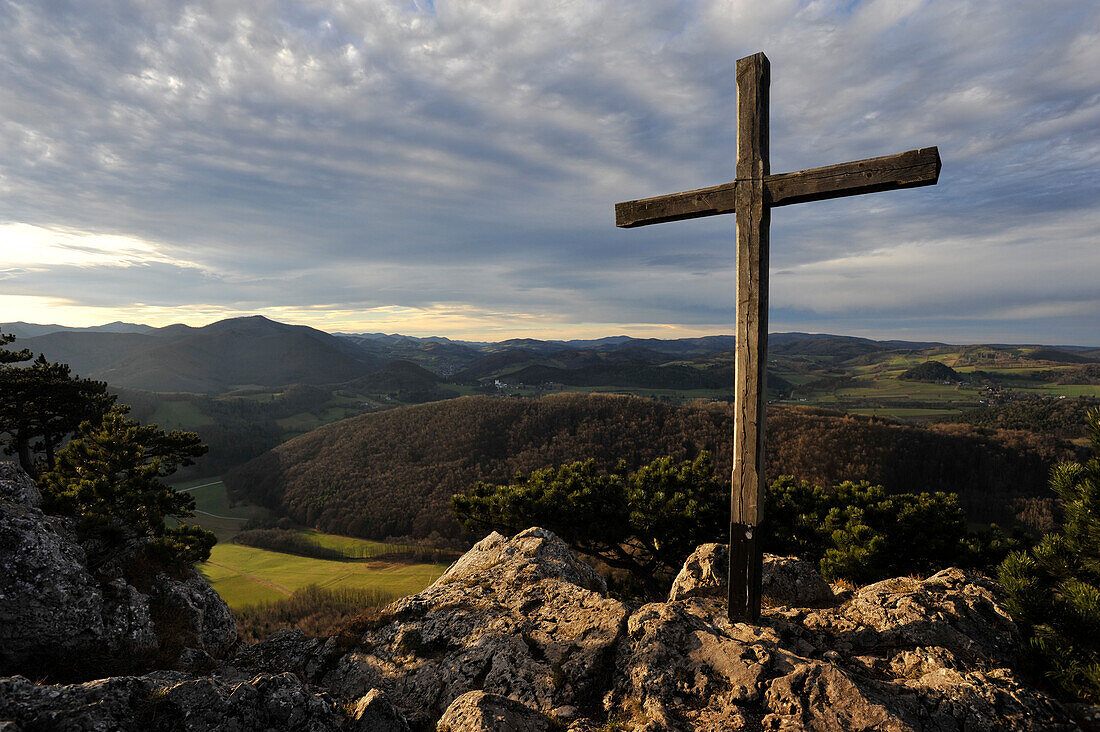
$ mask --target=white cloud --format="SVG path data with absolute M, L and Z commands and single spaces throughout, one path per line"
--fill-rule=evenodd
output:
M 776 307 L 811 318 L 824 312 L 851 331 L 873 310 L 896 315 L 916 308 L 946 324 L 952 307 L 1025 320 L 1050 318 L 1097 266 L 1100 140 L 1100 8 L 1068 0 L 1039 4 L 912 0 L 735 2 L 730 0 L 520 2 L 497 0 L 411 4 L 401 0 L 126 3 L 119 0 L 90 6 L 8 2 L 0 17 L 0 222 L 156 243 L 151 251 L 75 262 L 71 250 L 23 248 L 18 267 L 31 268 L 41 293 L 122 307 L 154 293 L 133 265 L 181 305 L 219 307 L 349 303 L 365 307 L 465 307 L 490 313 L 553 313 L 555 318 L 676 324 L 710 322 L 733 307 L 728 268 L 699 273 L 699 257 L 732 265 L 732 220 L 675 224 L 624 233 L 611 228 L 612 202 L 722 182 L 733 176 L 733 59 L 763 48 L 772 60 L 772 163 L 776 172 L 937 144 L 945 161 L 939 188 L 783 209 L 773 216 L 773 258 Z M 1022 252 L 1056 243 L 1060 254 L 1035 264 Z M 1054 233 L 1058 220 L 1079 223 Z

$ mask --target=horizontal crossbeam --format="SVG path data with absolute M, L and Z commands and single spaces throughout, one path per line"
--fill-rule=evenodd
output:
M 930 147 L 884 156 L 800 171 L 765 176 L 764 184 L 768 205 L 773 207 L 861 194 L 931 185 L 937 182 L 941 166 L 937 147 Z M 616 224 L 621 229 L 735 212 L 733 182 L 716 186 L 615 204 Z

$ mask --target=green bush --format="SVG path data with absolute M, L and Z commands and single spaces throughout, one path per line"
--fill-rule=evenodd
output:
M 1059 532 L 1048 534 L 1031 550 L 1011 553 L 999 567 L 999 578 L 1008 593 L 1008 606 L 1026 642 L 1030 661 L 1060 692 L 1094 704 L 1100 697 L 1100 410 L 1091 410 L 1087 417 L 1094 456 L 1085 463 L 1062 463 L 1052 471 L 1050 484 L 1064 505 L 1064 516 Z
M 865 483 L 844 482 L 828 489 L 785 476 L 771 484 L 766 492 L 764 548 L 768 552 L 795 556 L 818 563 L 823 575 L 830 580 L 844 579 L 859 584 L 899 575 L 932 573 L 950 565 L 981 566 L 990 562 L 990 556 L 998 561 L 1012 544 L 996 526 L 982 534 L 967 534 L 964 514 L 956 495 L 942 492 L 888 494 L 883 487 Z
M 551 530 L 578 551 L 598 557 L 613 568 L 628 570 L 649 596 L 659 596 L 689 553 L 702 542 L 728 542 L 729 482 L 717 479 L 706 452 L 694 460 L 676 464 L 669 458 L 659 459 L 630 474 L 621 466 L 610 472 L 600 472 L 592 460 L 517 476 L 509 485 L 478 484 L 467 494 L 454 496 L 451 503 L 460 522 L 470 531 L 499 530 L 511 534 L 537 524 Z M 764 551 L 795 556 L 817 563 L 826 579 L 865 583 L 897 575 L 929 574 L 948 566 L 995 566 L 1016 543 L 995 526 L 980 534 L 967 533 L 964 513 L 956 495 L 942 492 L 888 494 L 882 486 L 850 482 L 823 488 L 785 475 L 767 487 L 764 508 Z
M 658 596 L 686 557 L 700 543 L 720 540 L 726 522 L 720 507 L 728 498 L 728 489 L 716 478 L 708 455 L 704 452 L 697 459 L 676 464 L 669 458 L 661 458 L 630 474 L 622 462 L 612 472 L 600 473 L 593 460 L 535 471 L 528 476 L 519 475 L 508 485 L 477 484 L 469 494 L 454 495 L 452 503 L 457 519 L 470 531 L 498 529 L 512 534 L 534 525 L 551 529 L 578 551 L 598 557 L 612 567 L 629 571 L 643 586 L 647 595 Z

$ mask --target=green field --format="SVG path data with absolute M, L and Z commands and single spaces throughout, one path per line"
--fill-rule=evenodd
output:
M 179 429 L 188 430 L 194 430 L 214 424 L 214 420 L 209 416 L 203 413 L 192 401 L 179 400 L 161 401 L 148 421 L 154 423 L 167 430 Z
M 285 554 L 230 543 L 215 545 L 210 560 L 198 568 L 232 609 L 289 596 L 294 590 L 313 584 L 326 588 L 373 589 L 398 597 L 418 592 L 439 577 L 447 567 L 441 564 L 412 564 L 378 561 L 331 561 Z
M 437 578 L 446 569 L 446 565 L 363 560 L 376 556 L 406 551 L 409 547 L 306 530 L 301 532 L 318 545 L 338 551 L 350 561 L 324 560 L 281 553 L 230 543 L 232 539 L 249 519 L 267 516 L 270 512 L 264 508 L 245 504 L 231 505 L 224 485 L 219 479 L 207 478 L 176 484 L 175 489 L 190 492 L 196 499 L 196 516 L 188 521 L 214 532 L 220 541 L 213 549 L 209 561 L 197 567 L 232 609 L 289 596 L 293 591 L 312 584 L 330 588 L 373 589 L 398 597 L 418 592 Z
M 224 485 L 219 478 L 204 478 L 174 485 L 175 490 L 189 492 L 196 500 L 196 514 L 186 522 L 195 524 L 214 532 L 217 536 L 219 542 L 227 542 L 240 531 L 244 524 L 250 519 L 267 517 L 270 513 L 267 508 L 245 504 L 231 505 Z

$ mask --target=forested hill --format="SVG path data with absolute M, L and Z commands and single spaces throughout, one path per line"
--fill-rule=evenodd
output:
M 704 448 L 713 454 L 720 475 L 730 472 L 731 406 L 720 403 L 680 406 L 627 396 L 564 394 L 535 399 L 469 397 L 369 414 L 327 425 L 290 441 L 231 471 L 225 478 L 232 495 L 282 509 L 295 519 L 327 531 L 370 537 L 441 534 L 452 537 L 460 532 L 450 513 L 450 496 L 473 486 L 478 480 L 503 482 L 520 472 L 591 458 L 606 469 L 622 458 L 632 469 L 663 455 L 685 460 Z M 893 491 L 945 490 L 960 493 L 973 521 L 1010 520 L 1017 498 L 1048 495 L 1046 484 L 1051 463 L 1080 455 L 1069 442 L 1030 433 L 950 425 L 922 428 L 793 407 L 770 408 L 768 424 L 768 479 L 787 473 L 822 484 L 864 479 L 883 484 Z

